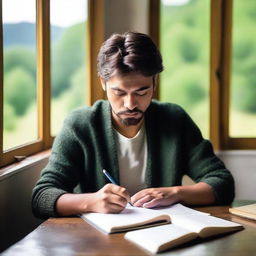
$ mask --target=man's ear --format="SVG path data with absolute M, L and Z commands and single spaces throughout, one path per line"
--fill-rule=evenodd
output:
M 100 77 L 100 80 L 102 87 L 103 90 L 106 91 L 106 83 L 104 79 Z

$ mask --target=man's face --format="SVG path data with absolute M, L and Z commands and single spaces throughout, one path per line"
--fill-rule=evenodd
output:
M 116 125 L 135 126 L 140 124 L 144 116 L 144 113 L 148 107 L 152 99 L 153 94 L 154 90 L 154 80 L 152 76 L 148 77 L 141 75 L 132 73 L 125 76 L 114 76 L 107 81 L 101 81 L 104 90 L 106 90 L 107 96 L 112 108 L 112 116 L 114 120 Z

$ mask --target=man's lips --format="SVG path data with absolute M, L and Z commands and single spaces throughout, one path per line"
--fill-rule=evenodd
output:
M 136 112 L 134 113 L 125 113 L 120 115 L 130 117 L 135 117 L 141 114 L 142 113 Z
M 130 112 L 126 111 L 128 112 L 122 112 L 118 114 L 120 115 L 130 117 L 135 117 L 142 114 L 141 112 L 137 111 Z

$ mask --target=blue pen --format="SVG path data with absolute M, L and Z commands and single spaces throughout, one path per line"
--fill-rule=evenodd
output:
M 109 180 L 112 184 L 118 185 L 111 175 L 104 169 L 103 168 L 103 173 Z M 130 202 L 128 203 L 132 206 L 133 206 Z
M 109 181 L 113 184 L 118 185 L 116 182 L 108 172 L 104 169 L 103 170 L 104 175 L 109 179 Z

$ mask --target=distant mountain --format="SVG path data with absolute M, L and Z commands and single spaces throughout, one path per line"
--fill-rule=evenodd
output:
M 7 47 L 16 45 L 31 46 L 35 46 L 36 40 L 36 27 L 34 23 L 22 22 L 20 23 L 14 23 L 16 24 L 9 23 L 3 24 L 3 35 L 4 47 Z M 51 40 L 58 40 L 58 39 L 61 35 L 64 29 L 61 27 L 55 26 L 51 26 Z

